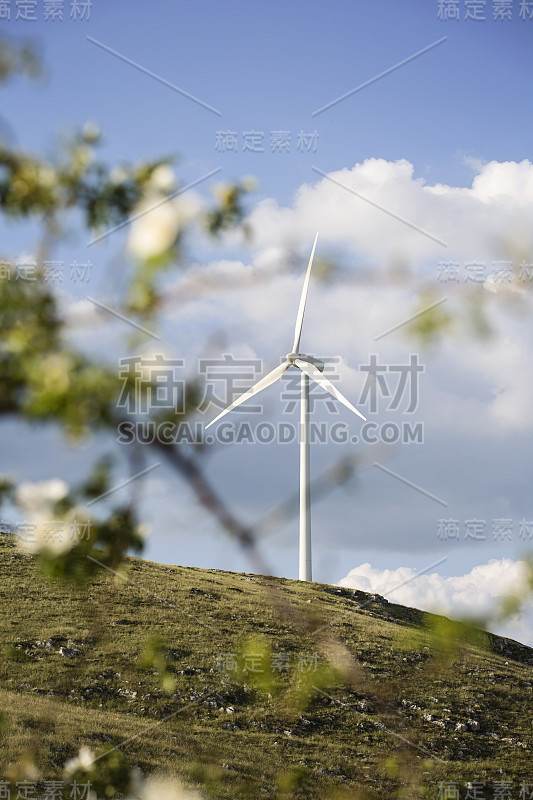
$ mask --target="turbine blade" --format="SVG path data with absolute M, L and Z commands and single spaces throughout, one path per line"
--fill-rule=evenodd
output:
M 318 231 L 317 233 L 314 242 L 305 277 L 296 321 L 294 342 L 292 352 L 297 353 L 299 349 L 305 309 L 310 277 L 314 255 L 318 237 Z
M 305 373 L 318 384 L 329 392 L 333 396 L 365 421 L 366 419 L 342 394 L 320 371 L 317 367 L 310 363 L 301 359 L 295 359 L 294 364 L 300 368 Z
M 205 427 L 207 429 L 225 415 L 254 395 L 263 390 L 278 380 L 291 365 L 287 360 L 274 369 L 264 377 L 257 382 L 254 386 L 247 390 L 225 409 Z

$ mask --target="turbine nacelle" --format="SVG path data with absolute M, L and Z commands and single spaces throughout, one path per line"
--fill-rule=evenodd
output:
M 295 360 L 298 359 L 305 362 L 309 363 L 313 365 L 321 372 L 323 372 L 325 366 L 324 362 L 318 359 L 311 356 L 299 353 L 288 353 L 286 357 L 287 361 L 291 364 L 295 365 Z

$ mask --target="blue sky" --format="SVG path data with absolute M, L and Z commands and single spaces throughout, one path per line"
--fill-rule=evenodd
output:
M 521 174 L 484 173 L 482 189 L 464 196 L 488 163 L 521 162 L 531 158 L 531 75 L 533 20 L 519 18 L 520 0 L 513 1 L 511 20 L 493 20 L 493 1 L 487 0 L 484 21 L 467 20 L 465 0 L 459 2 L 461 20 L 438 20 L 438 1 L 293 3 L 98 2 L 94 0 L 89 21 L 68 19 L 68 1 L 63 21 L 0 21 L 1 30 L 10 35 L 33 36 L 42 45 L 47 76 L 39 85 L 15 81 L 2 91 L 2 117 L 8 120 L 21 147 L 52 152 L 59 135 L 90 120 L 100 124 L 104 135 L 103 156 L 112 164 L 174 153 L 182 185 L 220 168 L 218 176 L 197 188 L 199 198 L 206 198 L 213 183 L 255 174 L 259 185 L 248 204 L 261 232 L 252 257 L 230 240 L 210 248 L 209 260 L 242 259 L 247 267 L 272 246 L 284 245 L 276 230 L 293 230 L 303 269 L 314 231 L 325 218 L 324 256 L 339 251 L 349 263 L 379 268 L 394 256 L 393 239 L 403 233 L 384 217 L 372 217 L 348 194 L 337 214 L 325 199 L 327 184 L 314 170 L 355 176 L 388 207 L 438 231 L 440 218 L 452 256 L 463 264 L 470 258 L 504 259 L 504 228 L 494 249 L 485 244 L 501 207 L 490 204 L 502 185 L 518 209 L 525 199 Z M 419 569 L 446 555 L 440 575 L 460 575 L 491 558 L 518 558 L 521 551 L 516 535 L 511 543 L 438 542 L 435 535 L 438 516 L 491 519 L 532 517 L 525 477 L 532 464 L 523 428 L 475 430 L 476 402 L 487 411 L 494 397 L 509 390 L 512 365 L 522 371 L 524 361 L 495 346 L 494 372 L 505 376 L 492 384 L 486 346 L 464 348 L 456 370 L 450 365 L 462 347 L 452 340 L 436 353 L 423 353 L 429 379 L 422 410 L 429 447 L 410 447 L 390 467 L 450 501 L 446 512 L 405 493 L 405 488 L 381 473 L 362 475 L 357 489 L 342 491 L 316 508 L 317 579 L 335 582 L 365 560 L 380 569 L 408 566 Z M 231 348 L 264 359 L 266 365 L 283 352 L 293 322 L 276 307 L 276 294 L 245 295 L 250 309 L 238 319 L 242 295 L 220 303 L 206 301 L 164 321 L 165 349 L 193 361 L 200 355 L 209 335 L 226 326 Z M 235 548 L 227 544 L 172 474 L 163 469 L 144 487 L 144 509 L 154 531 L 146 555 L 155 560 L 229 569 L 250 568 Z M 319 290 L 312 290 L 306 328 L 313 347 L 339 348 L 346 360 L 345 384 L 354 394 L 361 390 L 355 371 L 374 347 L 372 334 L 407 314 L 414 293 L 366 289 L 353 298 L 359 321 L 335 317 L 343 297 L 325 297 L 330 322 L 319 319 Z M 212 456 L 209 474 L 246 518 L 253 521 L 296 481 L 296 452 L 279 455 L 274 447 L 241 446 Z M 100 449 L 97 441 L 74 453 L 50 431 L 40 434 L 58 474 L 81 474 L 86 458 Z M 7 466 L 34 480 L 50 477 L 50 461 L 29 460 L 36 440 L 14 427 L 8 435 L 19 451 Z M 125 230 L 89 252 L 95 269 L 91 292 L 110 293 L 109 261 L 121 252 L 128 236 Z M 296 574 L 296 524 L 275 535 L 267 549 L 274 571 L 292 577 Z M 33 246 L 31 228 L 2 227 L 3 249 L 12 255 Z M 441 252 L 404 242 L 420 275 L 434 274 Z M 88 40 L 88 36 L 222 112 L 218 116 Z M 420 185 L 446 185 L 447 205 L 434 207 L 426 220 Z M 428 51 L 316 116 L 314 111 L 424 49 Z M 58 248 L 65 260 L 87 258 L 86 233 Z M 120 353 L 120 329 L 110 327 L 95 341 L 97 349 Z M 414 345 L 401 336 L 382 356 L 400 364 Z M 243 152 L 243 132 L 252 130 L 264 134 L 262 153 Z M 239 152 L 221 152 L 216 146 L 218 131 L 236 131 Z M 290 152 L 270 152 L 271 131 L 290 132 Z M 502 322 L 502 336 L 527 351 L 527 334 Z M 295 314 L 301 278 L 293 273 L 288 288 L 287 314 Z M 319 133 L 315 153 L 297 150 L 298 132 Z M 449 430 L 462 403 L 473 421 L 454 436 Z M 313 450 L 315 468 L 325 467 L 338 451 Z M 382 165 L 403 161 L 412 164 L 412 174 Z M 306 202 L 314 218 L 308 230 L 300 212 Z M 471 235 L 461 228 L 466 214 L 472 214 Z M 354 220 L 338 221 L 351 202 Z M 364 341 L 353 342 L 352 325 Z M 81 290 L 70 287 L 73 298 L 82 298 Z M 305 184 L 311 187 L 305 196 L 298 190 Z M 355 167 L 369 160 L 366 171 Z
M 6 32 L 34 36 L 42 42 L 49 75 L 45 88 L 17 85 L 3 92 L 3 113 L 12 122 L 22 142 L 34 147 L 51 147 L 58 132 L 89 118 L 102 123 L 110 159 L 135 159 L 149 154 L 178 153 L 190 176 L 221 166 L 225 177 L 239 177 L 251 171 L 261 180 L 259 194 L 288 201 L 299 184 L 313 177 L 309 169 L 313 162 L 326 171 L 376 156 L 392 160 L 404 157 L 414 163 L 417 175 L 466 186 L 472 176 L 461 160 L 464 154 L 488 160 L 521 160 L 530 154 L 529 110 L 532 21 L 519 19 L 519 0 L 514 0 L 513 19 L 492 21 L 492 0 L 487 0 L 486 21 L 437 19 L 438 2 L 398 2 L 268 3 L 135 3 L 118 1 L 111 4 L 93 2 L 90 21 L 3 22 Z M 267 153 L 216 153 L 216 130 L 265 131 Z M 270 130 L 310 131 L 317 129 L 320 137 L 316 154 L 296 153 L 294 140 L 291 153 L 268 153 Z M 223 112 L 220 118 L 89 42 L 90 36 Z M 313 119 L 313 111 L 446 36 L 444 43 Z

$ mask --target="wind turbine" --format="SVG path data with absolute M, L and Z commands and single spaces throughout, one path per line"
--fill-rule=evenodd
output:
M 353 412 L 366 421 L 366 419 L 323 374 L 324 362 L 299 352 L 301 335 L 312 266 L 318 237 L 317 233 L 314 242 L 305 277 L 296 320 L 294 341 L 292 351 L 286 355 L 285 361 L 274 369 L 234 401 L 206 426 L 206 429 L 251 397 L 273 384 L 293 365 L 301 371 L 300 441 L 300 512 L 299 535 L 299 580 L 312 581 L 311 538 L 310 494 L 309 401 L 309 377 Z

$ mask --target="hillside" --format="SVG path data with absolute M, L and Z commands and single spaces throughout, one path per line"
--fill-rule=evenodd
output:
M 523 781 L 533 785 L 532 754 L 533 650 L 510 640 L 474 631 L 370 595 L 331 586 L 211 570 L 166 566 L 128 557 L 126 580 L 104 571 L 85 589 L 51 581 L 38 571 L 33 557 L 22 554 L 5 536 L 0 543 L 1 638 L 0 693 L 2 711 L 0 780 L 27 778 L 23 765 L 33 758 L 40 773 L 33 778 L 41 789 L 45 780 L 61 779 L 64 762 L 85 746 L 100 754 L 106 746 L 123 765 L 137 765 L 145 774 L 161 769 L 201 785 L 207 796 L 220 798 L 465 797 L 467 782 L 482 781 L 485 794 L 470 796 L 518 798 Z M 442 795 L 443 782 L 457 782 L 460 795 Z M 496 794 L 503 781 L 511 781 L 512 795 Z

